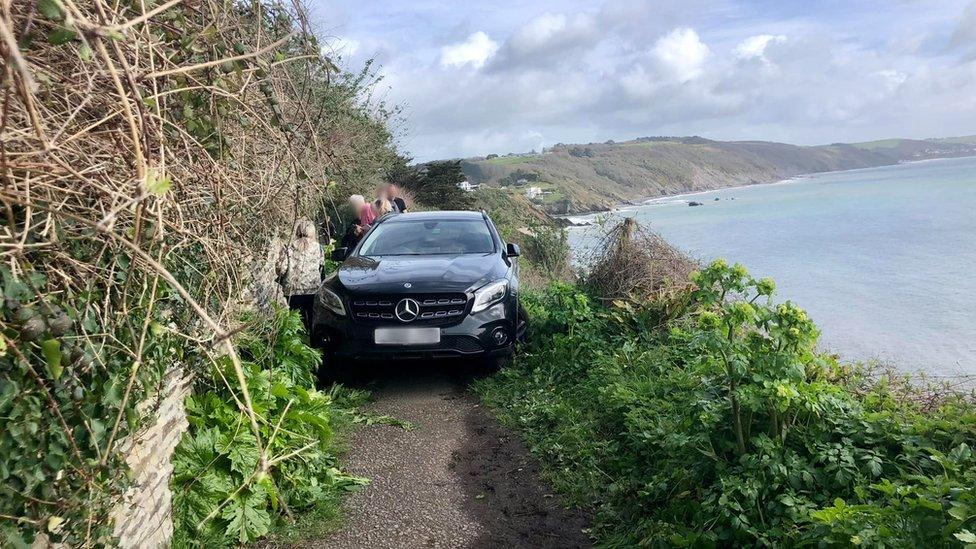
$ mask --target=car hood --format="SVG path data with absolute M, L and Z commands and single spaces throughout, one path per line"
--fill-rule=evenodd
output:
M 359 256 L 348 259 L 338 269 L 338 278 L 342 285 L 350 291 L 360 293 L 406 293 L 461 292 L 476 288 L 492 280 L 504 276 L 505 267 L 494 254 L 472 254 L 455 256 L 389 256 L 377 257 Z

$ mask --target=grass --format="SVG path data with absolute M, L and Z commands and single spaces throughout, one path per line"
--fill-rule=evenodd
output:
M 525 156 L 501 156 L 483 161 L 487 164 L 497 166 L 513 166 L 528 163 L 538 158 L 541 155 L 527 155 Z
M 852 143 L 853 146 L 861 149 L 870 150 L 893 148 L 897 147 L 905 140 L 897 138 L 890 139 L 886 139 L 856 143 Z
M 969 136 L 963 136 L 951 137 L 935 139 L 934 141 L 941 143 L 966 144 L 976 144 L 976 135 L 971 135 Z
M 343 523 L 343 516 L 341 511 L 342 497 L 337 493 L 333 493 L 316 507 L 298 514 L 294 523 L 277 525 L 272 531 L 267 538 L 255 546 L 268 549 L 275 548 L 300 546 L 309 541 L 326 538 L 331 534 L 339 530 Z

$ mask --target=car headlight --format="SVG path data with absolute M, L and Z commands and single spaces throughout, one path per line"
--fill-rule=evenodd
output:
M 508 280 L 500 280 L 488 284 L 479 289 L 474 292 L 474 303 L 472 309 L 472 313 L 476 313 L 486 309 L 504 299 L 507 293 L 508 287 Z
M 336 293 L 325 287 L 322 287 L 318 294 L 318 300 L 322 306 L 336 314 L 344 317 L 346 313 L 341 298 Z

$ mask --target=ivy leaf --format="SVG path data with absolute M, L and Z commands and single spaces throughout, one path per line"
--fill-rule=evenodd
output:
M 107 431 L 105 424 L 102 420 L 96 418 L 92 418 L 90 422 L 91 426 L 92 434 L 96 442 L 102 441 Z
M 78 52 L 79 58 L 83 61 L 87 63 L 91 61 L 93 57 L 93 52 L 90 46 L 86 43 L 81 45 Z
M 172 180 L 168 175 L 151 172 L 147 178 L 146 187 L 148 191 L 158 196 L 162 196 L 172 187 Z
M 54 21 L 61 21 L 63 18 L 63 13 L 55 0 L 38 0 L 36 6 L 43 16 Z
M 264 490 L 257 490 L 248 494 L 242 494 L 232 500 L 222 512 L 222 518 L 229 520 L 226 530 L 227 535 L 243 544 L 251 542 L 264 535 L 270 530 L 271 518 L 266 508 Z
M 10 298 L 20 300 L 25 300 L 30 296 L 31 292 L 27 285 L 15 277 L 5 268 L 0 268 L 0 272 L 3 276 L 4 296 Z
M 64 27 L 60 27 L 52 31 L 48 36 L 48 40 L 51 45 L 63 45 L 76 39 L 77 34 L 74 30 Z
M 62 355 L 61 350 L 60 341 L 55 339 L 47 339 L 41 343 L 42 353 L 45 359 L 48 372 L 53 380 L 57 380 L 61 377 L 63 370 L 61 362 Z

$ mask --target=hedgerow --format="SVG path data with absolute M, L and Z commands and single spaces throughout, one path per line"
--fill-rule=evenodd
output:
M 743 267 L 718 261 L 694 275 L 695 289 L 670 297 L 668 302 L 617 302 L 605 307 L 576 287 L 559 283 L 525 298 L 536 336 L 513 366 L 475 386 L 505 422 L 519 430 L 553 482 L 576 503 L 596 508 L 595 536 L 602 546 L 850 545 L 950 547 L 976 543 L 976 406 L 962 394 L 925 406 L 883 380 L 879 381 L 816 350 L 818 331 L 804 311 L 792 303 L 773 301 L 773 281 L 752 279 Z
M 199 387 L 229 401 L 190 414 L 226 434 L 223 414 L 243 414 L 259 460 L 257 475 L 289 470 L 286 462 L 267 467 L 287 437 L 265 438 L 268 419 L 251 398 L 252 385 L 262 400 L 266 373 L 254 371 L 253 363 L 280 366 L 280 361 L 248 359 L 228 324 L 256 302 L 265 302 L 274 280 L 259 280 L 256 268 L 276 240 L 288 235 L 295 218 L 333 212 L 351 189 L 364 189 L 395 157 L 388 124 L 393 112 L 368 100 L 375 78 L 370 66 L 349 74 L 325 55 L 300 4 L 273 1 L 146 1 L 89 2 L 40 0 L 6 3 L 0 13 L 4 74 L 0 104 L 0 260 L 4 299 L 0 315 L 0 546 L 63 543 L 74 547 L 116 544 L 111 515 L 132 483 L 120 447 L 153 420 L 151 400 L 161 395 L 163 374 L 198 375 Z M 303 384 L 292 378 L 295 404 L 317 409 L 320 399 L 302 400 Z M 205 385 L 215 371 L 224 389 Z M 283 493 L 296 490 L 282 478 L 278 487 Z M 243 518 L 262 521 L 260 514 L 247 512 Z M 312 446 L 290 458 L 300 462 Z M 244 527 L 250 533 L 262 530 L 261 524 Z M 251 324 L 271 321 L 259 316 Z

